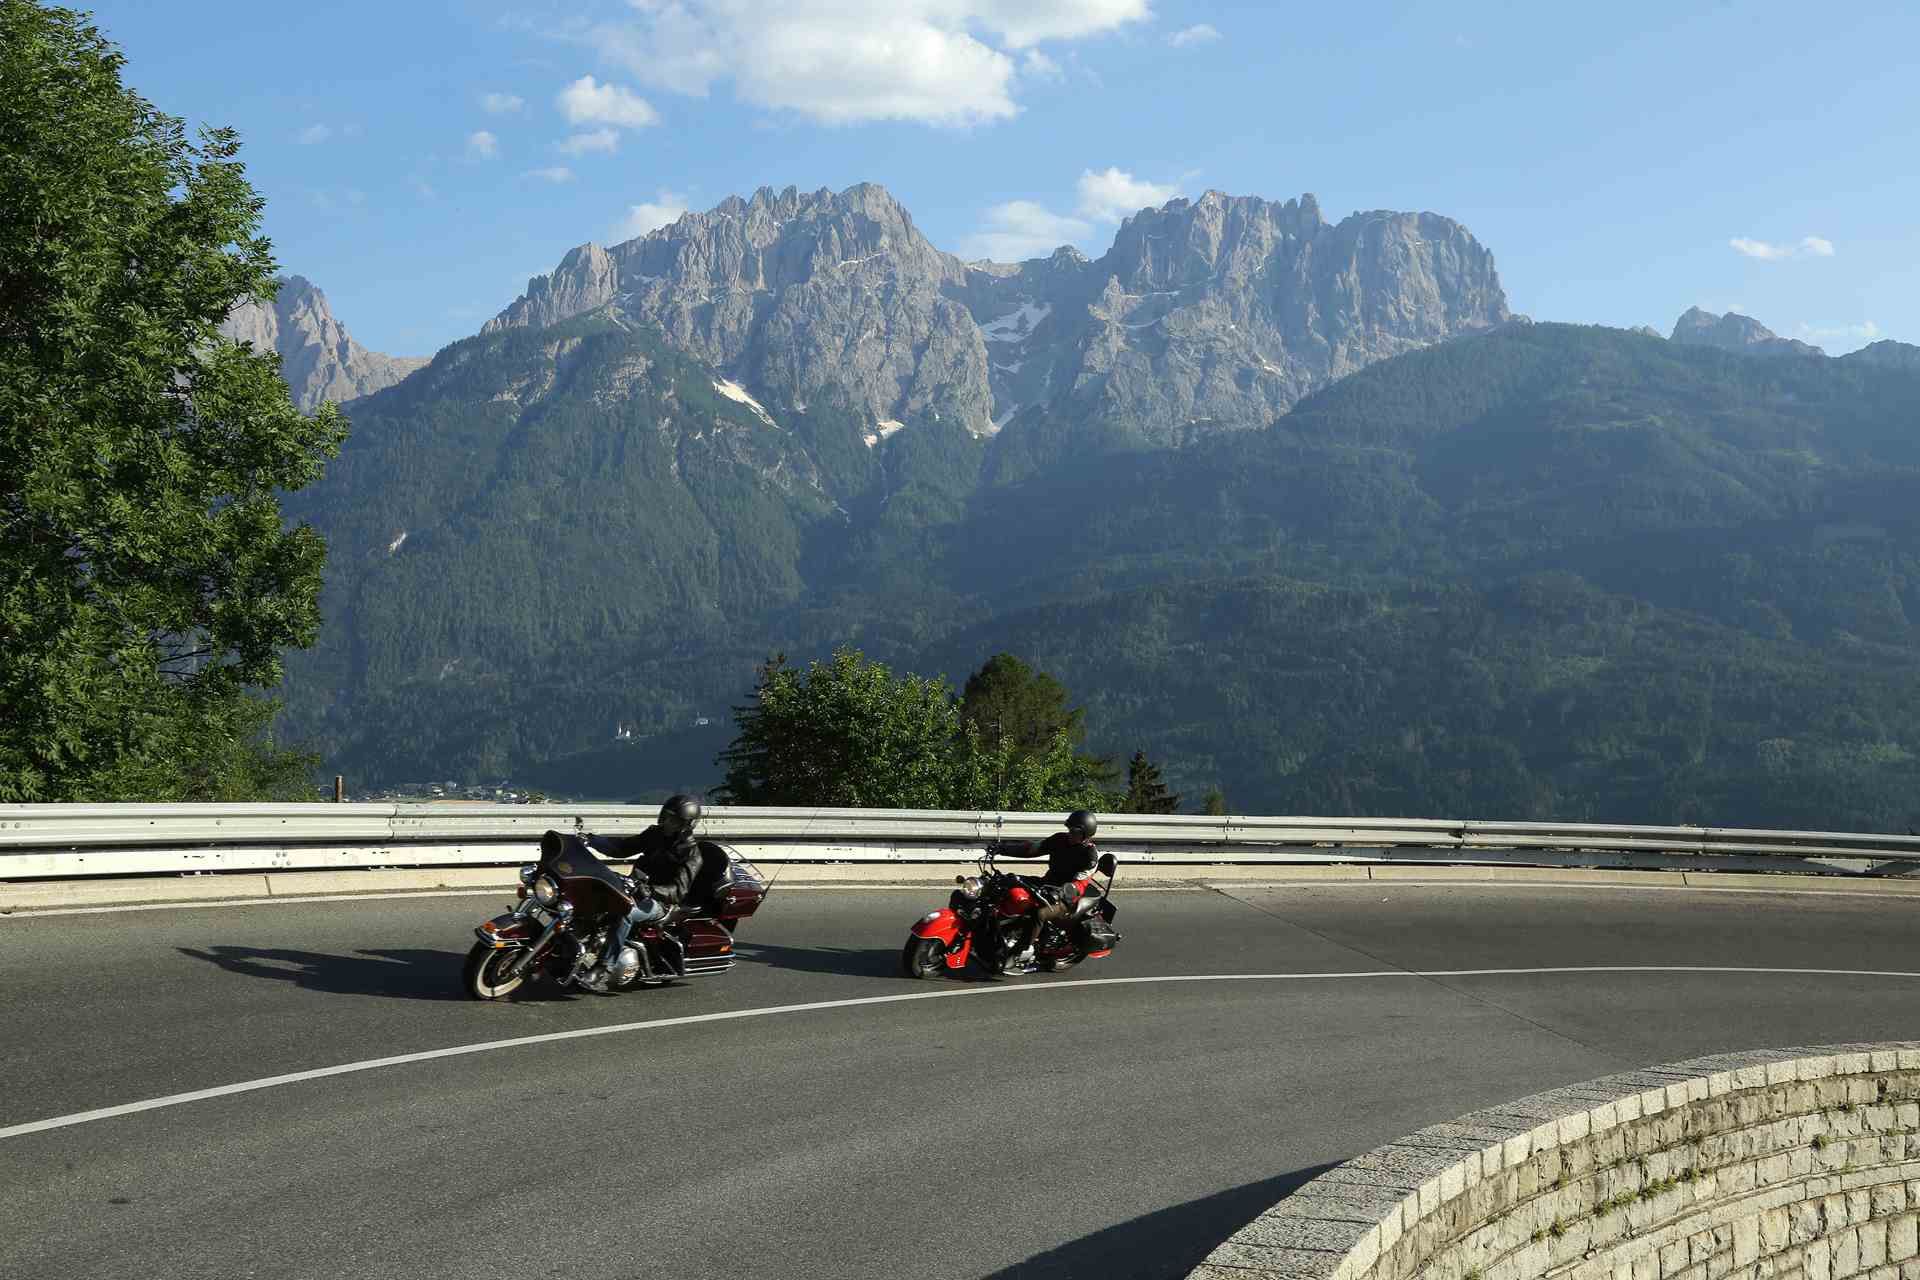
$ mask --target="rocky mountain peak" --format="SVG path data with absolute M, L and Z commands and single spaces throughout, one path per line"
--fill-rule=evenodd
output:
M 1781 338 L 1754 318 L 1736 313 L 1717 315 L 1697 306 L 1689 308 L 1677 321 L 1670 340 L 1678 343 L 1709 346 L 1739 354 L 1772 355 L 1825 355 L 1821 348 L 1797 340 Z
M 234 341 L 251 343 L 257 351 L 273 350 L 281 356 L 281 372 L 295 406 L 310 413 L 326 401 L 344 402 L 385 388 L 429 362 L 427 358 L 393 357 L 363 348 L 334 317 L 323 292 L 303 276 L 280 277 L 272 303 L 246 302 L 235 308 L 219 328 L 222 335 Z
M 1024 408 L 1043 405 L 1124 422 L 1123 433 L 1174 444 L 1192 432 L 1261 425 L 1331 379 L 1403 350 L 1500 325 L 1511 317 L 1490 255 L 1458 223 L 1435 214 L 1369 212 L 1329 225 L 1313 194 L 1282 201 L 1210 191 L 1128 216 L 1107 252 L 1094 261 L 1070 246 L 1019 264 L 966 263 L 933 247 L 886 188 L 865 182 L 839 191 L 760 188 L 613 247 L 580 246 L 486 327 L 546 326 L 606 306 L 642 322 L 777 410 L 827 396 L 849 404 L 877 425 L 941 416 L 988 435 Z

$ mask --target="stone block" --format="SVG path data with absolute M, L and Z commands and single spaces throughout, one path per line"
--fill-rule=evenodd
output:
M 1771 1255 L 1781 1253 L 1790 1246 L 1790 1219 L 1788 1210 L 1784 1205 L 1763 1211 L 1758 1219 L 1761 1253 Z
M 1863 1269 L 1884 1266 L 1888 1260 L 1888 1228 L 1886 1222 L 1876 1220 L 1865 1224 L 1859 1228 L 1859 1242 L 1860 1264 Z
M 1869 1189 L 1871 1212 L 1875 1218 L 1887 1218 L 1899 1213 L 1907 1207 L 1907 1197 L 1904 1183 L 1895 1182 L 1878 1185 Z
M 1756 1218 L 1748 1217 L 1732 1223 L 1734 1266 L 1744 1267 L 1756 1261 L 1761 1253 L 1759 1224 Z
M 1818 1202 L 1801 1201 L 1788 1206 L 1789 1228 L 1788 1240 L 1791 1245 L 1798 1246 L 1804 1245 L 1819 1237 L 1823 1233 L 1822 1214 Z
M 1671 1280 L 1689 1267 L 1689 1242 L 1683 1239 L 1664 1245 L 1658 1252 L 1658 1265 L 1660 1280 Z
M 1898 1056 L 1896 1051 L 1890 1050 L 1876 1050 L 1869 1054 L 1871 1069 L 1875 1073 L 1889 1073 L 1898 1069 Z
M 1231 1238 L 1213 1251 L 1205 1260 L 1207 1265 L 1222 1268 L 1239 1268 L 1259 1274 L 1263 1271 L 1276 1276 L 1282 1275 L 1307 1280 L 1316 1277 L 1326 1277 L 1330 1280 L 1341 1260 L 1341 1255 L 1268 1248 L 1241 1243 L 1237 1238 Z
M 1892 1218 L 1888 1223 L 1887 1254 L 1889 1262 L 1903 1262 L 1920 1254 L 1920 1216 L 1910 1213 L 1904 1213 Z
M 1806 1249 L 1803 1255 L 1803 1264 L 1806 1280 L 1831 1280 L 1832 1244 L 1830 1240 L 1822 1239 L 1811 1243 Z
M 1848 1280 L 1860 1270 L 1859 1238 L 1856 1229 L 1850 1228 L 1833 1236 L 1832 1280 Z
M 1920 1070 L 1920 1049 L 1902 1048 L 1897 1051 L 1897 1065 L 1899 1070 L 1904 1072 Z

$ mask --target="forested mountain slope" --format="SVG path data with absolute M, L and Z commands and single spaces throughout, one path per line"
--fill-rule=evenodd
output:
M 1920 818 L 1920 373 L 1897 362 L 1751 358 L 1614 330 L 1522 323 L 1379 362 L 1302 401 L 1265 430 L 1064 460 L 1010 481 L 993 464 L 1022 424 L 989 441 L 931 423 L 870 446 L 859 406 L 778 413 L 735 399 L 715 370 L 673 351 L 617 309 L 556 328 L 503 330 L 450 348 L 424 373 L 357 406 L 355 440 L 305 508 L 334 542 L 329 633 L 288 685 L 293 722 L 366 777 L 503 775 L 604 743 L 617 721 L 664 733 L 740 698 L 768 650 L 805 656 L 848 641 L 896 663 L 961 675 L 1000 648 L 1054 671 L 1088 706 L 1093 745 L 1163 758 L 1178 789 L 1222 783 L 1235 809 L 1890 827 Z

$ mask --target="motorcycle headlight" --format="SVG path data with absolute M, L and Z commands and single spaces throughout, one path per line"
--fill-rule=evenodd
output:
M 960 876 L 955 879 L 959 887 L 958 892 L 969 898 L 978 897 L 981 890 L 981 879 L 976 876 Z
M 520 883 L 524 885 L 531 885 L 538 872 L 538 867 L 534 865 L 527 865 L 520 868 L 518 874 Z
M 533 895 L 541 906 L 552 909 L 558 906 L 562 900 L 559 882 L 552 875 L 540 874 L 532 882 Z

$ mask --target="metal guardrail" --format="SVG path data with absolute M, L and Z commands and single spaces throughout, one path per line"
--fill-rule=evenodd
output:
M 526 861 L 543 830 L 635 832 L 654 818 L 652 807 L 350 803 L 278 805 L 0 805 L 0 880 L 203 872 L 513 864 Z M 1389 818 L 1113 815 L 1103 818 L 1099 845 L 1130 860 L 1164 864 L 1394 862 L 1801 872 L 1878 875 L 1920 873 L 1920 837 L 1854 833 Z M 952 862 L 973 856 L 987 839 L 1038 838 L 1060 827 L 1060 814 L 721 807 L 710 809 L 701 831 L 762 862 Z

